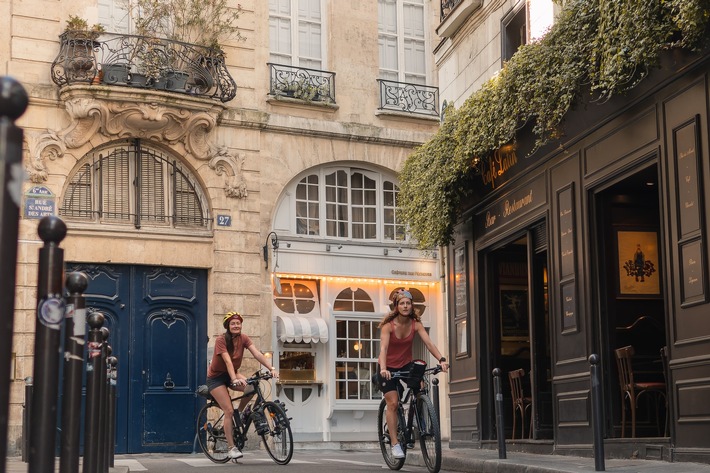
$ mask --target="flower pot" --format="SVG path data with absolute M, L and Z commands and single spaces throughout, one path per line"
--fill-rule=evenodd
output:
M 178 91 L 182 92 L 186 91 L 187 81 L 189 77 L 188 73 L 181 71 L 168 71 L 160 75 L 162 76 L 156 81 L 155 87 L 159 89 L 171 91 Z
M 103 74 L 102 81 L 104 84 L 117 85 L 128 85 L 129 67 L 127 64 L 118 64 L 114 63 L 112 64 L 102 64 L 102 68 Z
M 139 73 L 130 73 L 128 79 L 128 85 L 135 87 L 139 87 L 143 88 L 149 86 L 149 78 L 145 74 Z

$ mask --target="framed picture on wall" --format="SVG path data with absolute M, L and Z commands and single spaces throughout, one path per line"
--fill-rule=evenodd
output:
M 467 246 L 464 241 L 464 244 L 454 249 L 454 296 L 455 302 L 454 309 L 454 320 L 456 336 L 455 343 L 455 354 L 456 358 L 466 358 L 470 355 L 468 324 L 468 298 L 469 294 L 467 276 L 468 267 L 467 262 Z
M 527 340 L 529 336 L 528 311 L 528 292 L 526 286 L 511 286 L 501 285 L 499 290 L 500 300 L 501 340 Z
M 619 229 L 616 231 L 618 271 L 618 296 L 623 297 L 657 297 L 661 295 L 660 286 L 658 239 L 657 231 L 645 230 Z

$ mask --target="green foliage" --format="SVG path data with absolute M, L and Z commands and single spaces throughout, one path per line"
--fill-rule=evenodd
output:
M 95 39 L 102 33 L 106 31 L 101 24 L 95 24 L 90 27 L 87 20 L 76 15 L 70 15 L 69 19 L 66 22 L 65 31 L 69 32 L 85 34 Z
M 458 110 L 448 109 L 444 123 L 432 139 L 415 150 L 405 163 L 400 176 L 400 199 L 404 219 L 422 249 L 451 243 L 462 200 L 470 193 L 472 176 L 476 173 L 478 163 L 504 144 L 515 141 L 517 130 L 530 123 L 537 148 L 563 135 L 563 118 L 587 87 L 597 101 L 605 101 L 634 87 L 658 64 L 662 50 L 674 47 L 697 49 L 705 45 L 710 14 L 710 0 L 569 0 L 565 5 L 551 29 L 541 40 L 522 46 L 497 74 L 466 100 Z

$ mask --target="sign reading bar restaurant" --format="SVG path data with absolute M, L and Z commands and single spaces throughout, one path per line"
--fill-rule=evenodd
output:
M 30 219 L 39 219 L 46 216 L 54 216 L 56 213 L 56 202 L 54 194 L 46 187 L 42 186 L 34 186 L 25 193 L 24 217 Z
M 545 184 L 544 175 L 533 181 L 527 186 L 513 193 L 506 194 L 505 197 L 490 206 L 476 216 L 475 223 L 476 235 L 483 235 L 497 229 L 545 203 L 546 199 Z

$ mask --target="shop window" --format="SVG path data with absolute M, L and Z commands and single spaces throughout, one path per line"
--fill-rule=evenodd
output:
M 336 324 L 336 350 L 337 350 L 335 375 L 336 381 L 336 400 L 372 400 L 381 398 L 381 393 L 374 391 L 371 379 L 373 375 L 377 373 L 377 358 L 379 354 L 379 320 L 337 319 Z
M 309 351 L 294 351 L 288 350 L 280 353 L 279 358 L 279 370 L 280 380 L 285 382 L 292 381 L 316 381 L 315 364 L 315 354 Z
M 320 312 L 317 294 L 316 282 L 307 280 L 281 280 L 280 286 L 281 292 L 279 293 L 275 287 L 273 291 L 273 299 L 276 306 L 284 315 L 311 315 L 320 316 Z
M 131 224 L 137 228 L 149 226 L 204 228 L 208 226 L 207 208 L 205 196 L 192 173 L 176 159 L 140 140 L 133 140 L 96 149 L 85 156 L 70 174 L 59 212 L 61 216 L 71 219 L 113 224 L 120 223 Z

